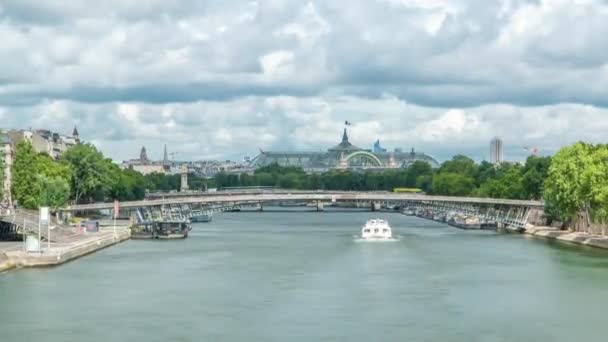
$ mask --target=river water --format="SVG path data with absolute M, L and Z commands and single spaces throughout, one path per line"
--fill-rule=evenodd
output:
M 608 256 L 606 252 L 514 235 L 458 230 L 442 224 L 396 214 L 374 214 L 389 219 L 400 241 L 379 243 L 358 242 L 353 238 L 371 212 L 343 213 L 251 213 L 217 214 L 212 223 L 195 225 L 190 237 L 182 241 L 129 241 L 54 269 L 12 271 L 0 276 L 0 341 L 105 341 L 485 341 L 608 341 Z

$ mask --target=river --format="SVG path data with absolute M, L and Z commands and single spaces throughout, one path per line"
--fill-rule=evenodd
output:
M 0 275 L 0 341 L 43 341 L 48 342 L 91 341 L 463 341 L 606 341 L 608 337 L 608 252 L 523 236 L 459 230 L 442 224 L 396 214 L 374 214 L 389 219 L 400 241 L 379 243 L 358 242 L 353 238 L 371 212 L 333 213 L 242 212 L 215 215 L 213 223 L 195 225 L 190 237 L 182 241 L 129 241 L 54 269 L 19 270 Z

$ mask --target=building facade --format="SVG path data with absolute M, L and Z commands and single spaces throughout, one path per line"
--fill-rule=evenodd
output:
M 504 160 L 503 143 L 502 139 L 496 137 L 491 140 L 490 147 L 490 162 L 493 164 L 499 164 L 503 162 Z
M 140 173 L 144 175 L 155 173 L 165 174 L 170 171 L 171 165 L 167 165 L 167 160 L 163 160 L 162 162 L 153 161 L 149 159 L 146 148 L 142 147 L 139 158 L 126 161 L 123 161 L 122 166 L 123 169 L 131 169 Z M 166 149 L 165 154 L 166 156 Z
M 13 130 L 8 132 L 10 142 L 13 149 L 20 143 L 24 141 L 31 143 L 34 150 L 38 153 L 44 153 L 56 160 L 66 151 L 80 142 L 78 131 L 75 127 L 72 136 L 63 135 L 49 130 L 39 129 L 34 131 L 24 130 Z
M 405 152 L 399 149 L 392 152 L 388 152 L 384 149 L 366 150 L 353 145 L 349 141 L 346 129 L 344 129 L 342 140 L 338 145 L 330 148 L 325 152 L 271 151 L 262 151 L 257 157 L 252 160 L 250 165 L 254 168 L 258 168 L 270 165 L 276 163 L 282 166 L 293 166 L 303 168 L 306 172 L 313 173 L 325 172 L 332 169 L 371 170 L 378 170 L 400 168 L 406 168 L 416 161 L 423 161 L 428 163 L 434 168 L 439 168 L 439 162 L 427 154 L 413 151 Z
M 8 134 L 4 132 L 0 132 L 0 157 L 2 164 L 2 202 L 1 206 L 4 208 L 10 208 L 12 205 L 11 187 L 12 185 L 12 173 L 13 156 L 11 143 Z

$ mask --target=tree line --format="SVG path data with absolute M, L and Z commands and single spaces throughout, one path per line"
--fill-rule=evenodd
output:
M 433 170 L 429 164 L 423 161 L 416 161 L 406 169 L 393 169 L 380 172 L 360 172 L 344 170 L 334 170 L 319 174 L 307 174 L 299 167 L 284 167 L 274 164 L 257 169 L 253 175 L 220 173 L 215 176 L 215 182 L 218 187 L 259 186 L 276 186 L 282 188 L 316 190 L 392 191 L 396 188 L 417 188 L 429 194 L 455 196 L 471 196 L 522 199 L 541 199 L 544 183 L 551 161 L 551 157 L 529 157 L 524 165 L 513 163 L 503 163 L 499 165 L 483 162 L 479 164 L 466 156 L 458 155 L 443 163 L 437 170 Z
M 564 222 L 571 222 L 583 211 L 594 220 L 603 223 L 608 222 L 608 145 L 595 145 L 581 142 L 563 148 L 553 157 L 528 157 L 525 163 L 504 163 L 497 165 L 486 162 L 477 163 L 466 156 L 458 155 L 440 165 L 439 169 L 432 169 L 427 162 L 417 161 L 406 169 L 393 169 L 380 172 L 357 172 L 345 170 L 333 170 L 319 174 L 308 174 L 298 167 L 284 167 L 274 164 L 258 169 L 252 174 L 231 174 L 220 172 L 212 180 L 188 175 L 190 189 L 219 188 L 243 186 L 275 186 L 288 189 L 380 191 L 391 191 L 397 188 L 416 188 L 433 195 L 489 197 L 497 198 L 545 200 L 547 214 Z M 82 143 L 68 150 L 56 161 L 47 155 L 36 153 L 29 142 L 22 142 L 16 146 L 12 171 L 12 194 L 19 206 L 33 209 L 43 206 L 58 208 L 71 203 L 118 200 L 124 201 L 144 199 L 146 191 L 165 191 L 178 190 L 182 184 L 180 175 L 151 174 L 145 176 L 131 169 L 122 169 L 90 144 Z
M 180 175 L 153 174 L 145 176 L 138 172 L 131 169 L 122 169 L 110 159 L 105 157 L 95 146 L 85 143 L 74 146 L 67 151 L 56 161 L 46 154 L 42 153 L 36 153 L 30 142 L 21 142 L 16 146 L 12 168 L 12 196 L 20 207 L 31 209 L 47 206 L 56 209 L 71 203 L 85 203 L 116 200 L 124 201 L 139 200 L 144 199 L 146 191 L 167 191 L 180 189 L 181 179 Z M 191 175 L 188 180 L 191 188 L 202 188 L 214 180 L 207 180 Z

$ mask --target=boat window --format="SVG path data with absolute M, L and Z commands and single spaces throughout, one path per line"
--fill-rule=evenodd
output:
M 369 233 L 370 231 L 370 229 L 365 229 L 364 232 Z
M 379 232 L 379 229 L 374 229 L 375 234 L 376 233 Z

